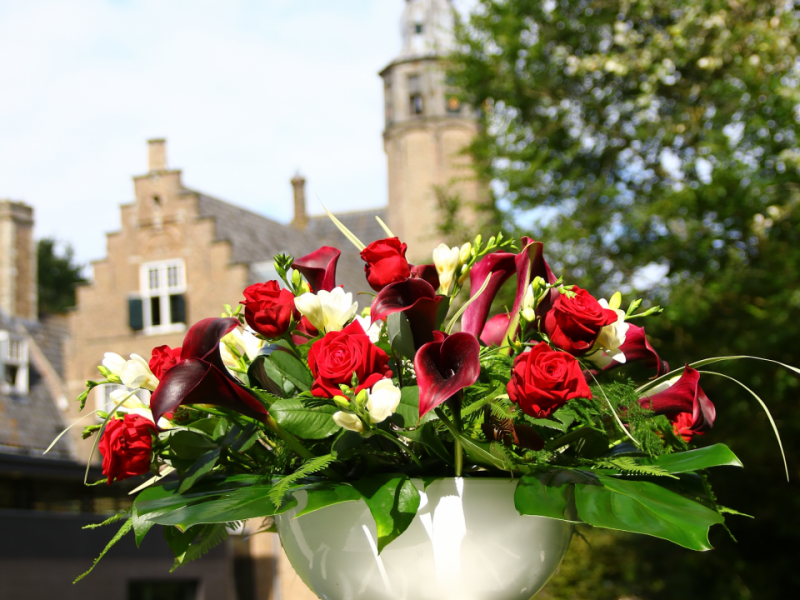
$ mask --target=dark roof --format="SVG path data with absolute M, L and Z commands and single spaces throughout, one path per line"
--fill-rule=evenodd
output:
M 231 245 L 231 263 L 248 264 L 271 260 L 276 254 L 287 252 L 298 258 L 314 250 L 316 242 L 312 236 L 248 210 L 195 191 L 198 196 L 198 214 L 200 218 L 211 218 L 215 221 L 216 241 L 228 241 Z
M 6 394 L 0 393 L 0 452 L 7 453 L 40 456 L 55 438 L 65 427 L 65 423 L 57 404 L 57 399 L 52 396 L 43 374 L 38 371 L 33 360 L 29 360 L 29 391 L 27 395 Z M 13 318 L 0 314 L 0 328 L 15 333 L 21 333 L 18 326 L 22 325 L 31 338 L 35 341 L 59 375 L 63 377 L 63 354 L 62 347 L 65 329 L 63 322 L 55 321 L 41 323 Z M 70 459 L 71 451 L 69 436 L 64 436 L 48 455 L 54 458 Z

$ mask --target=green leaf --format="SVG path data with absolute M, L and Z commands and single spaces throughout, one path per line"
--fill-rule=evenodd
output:
M 182 493 L 189 490 L 197 481 L 210 472 L 216 464 L 221 452 L 221 448 L 216 448 L 207 452 L 194 462 L 194 464 L 190 467 L 181 480 L 178 492 Z
M 270 410 L 270 414 L 280 426 L 290 433 L 298 437 L 306 439 L 323 439 L 337 432 L 340 428 L 333 420 L 333 414 L 338 411 L 335 406 L 325 405 L 311 408 L 304 405 L 301 400 L 293 398 L 279 400 L 273 404 Z
M 544 483 L 539 476 L 529 475 L 522 477 L 517 485 L 514 496 L 515 507 L 521 515 L 531 515 L 567 521 L 571 521 L 566 514 L 568 501 L 573 492 L 571 484 L 562 481 L 559 485 L 555 483 Z
M 356 432 L 342 429 L 342 430 L 333 443 L 331 448 L 331 452 L 336 454 L 340 460 L 345 460 L 351 457 L 356 449 L 364 442 L 365 438 Z
M 182 531 L 174 527 L 164 527 L 163 530 L 165 540 L 176 558 L 180 559 L 189 547 L 197 535 L 196 529 L 190 529 L 187 531 Z
M 288 380 L 301 391 L 309 391 L 313 383 L 313 379 L 311 374 L 307 367 L 298 359 L 288 352 L 282 351 L 274 351 L 268 358 L 269 362 L 273 365 L 282 376 Z
M 450 308 L 450 297 L 444 297 L 439 304 L 437 311 L 436 322 L 436 329 L 441 330 Z
M 385 474 L 353 482 L 353 487 L 361 493 L 375 521 L 378 538 L 378 553 L 407 529 L 416 515 L 420 502 L 419 492 L 408 477 L 404 475 Z
M 720 514 L 704 506 L 650 482 L 617 479 L 596 474 L 597 484 L 575 484 L 575 498 L 578 514 L 583 521 L 594 526 L 649 535 L 668 540 L 692 550 L 708 550 L 712 548 L 708 540 L 708 531 L 711 525 L 723 523 L 724 519 Z
M 134 507 L 131 512 L 132 526 L 134 531 L 136 544 L 139 548 L 145 536 L 153 525 L 153 523 L 144 519 L 139 515 Z
M 417 426 L 419 419 L 419 390 L 418 386 L 406 386 L 401 389 L 401 399 L 396 411 L 392 417 L 392 421 L 398 426 L 402 428 L 408 428 Z
M 97 564 L 114 545 L 132 529 L 132 518 L 127 519 L 118 531 L 101 553 L 94 561 L 91 568 L 75 579 L 73 583 L 76 583 L 88 575 L 94 568 Z
M 188 431 L 179 431 L 169 436 L 169 446 L 179 458 L 190 459 L 196 459 L 208 451 L 217 447 L 213 441 L 202 435 Z
M 307 503 L 304 509 L 297 513 L 294 518 L 298 518 L 304 515 L 332 505 L 361 499 L 361 493 L 350 485 L 342 484 L 321 483 L 301 488 L 307 492 Z
M 444 460 L 449 464 L 454 464 L 454 458 L 450 450 L 445 446 L 436 432 L 433 424 L 429 423 L 414 430 L 405 431 L 400 434 L 412 441 L 423 445 L 430 449 L 433 453 Z
M 416 351 L 413 336 L 408 319 L 404 313 L 400 312 L 396 312 L 388 316 L 386 320 L 388 337 L 391 346 L 395 353 L 399 354 L 408 359 L 413 361 Z
M 716 444 L 708 447 L 662 455 L 656 458 L 647 458 L 637 459 L 637 463 L 653 465 L 661 468 L 670 473 L 682 473 L 696 471 L 718 466 L 732 466 L 743 467 L 742 463 L 725 444 Z

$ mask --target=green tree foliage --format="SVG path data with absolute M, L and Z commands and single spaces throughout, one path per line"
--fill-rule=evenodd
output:
M 40 315 L 65 313 L 67 309 L 75 306 L 75 288 L 85 281 L 81 274 L 82 266 L 74 263 L 74 253 L 72 248 L 68 243 L 60 248 L 58 242 L 52 238 L 43 238 L 38 241 L 37 248 L 37 262 L 38 311 Z
M 468 104 L 482 108 L 483 130 L 470 149 L 480 176 L 492 184 L 495 203 L 486 210 L 500 212 L 508 232 L 529 232 L 543 241 L 554 271 L 600 295 L 640 292 L 668 309 L 645 325 L 662 355 L 675 364 L 709 356 L 748 353 L 798 365 L 797 341 L 800 337 L 800 143 L 800 61 L 800 7 L 793 1 L 743 0 L 480 0 L 474 14 L 458 30 L 459 45 L 450 69 Z M 800 534 L 798 483 L 786 484 L 777 448 L 765 418 L 745 393 L 725 381 L 705 375 L 702 384 L 717 407 L 717 426 L 705 439 L 727 442 L 745 463 L 745 474 L 715 476 L 717 494 L 756 519 L 737 518 L 730 524 L 738 545 L 720 531 L 711 536 L 717 550 L 698 555 L 639 538 L 619 538 L 614 552 L 605 550 L 607 536 L 595 551 L 579 541 L 561 571 L 573 574 L 554 582 L 561 598 L 585 598 L 573 572 L 589 560 L 588 578 L 610 598 L 633 594 L 641 598 L 779 598 L 800 587 L 800 575 L 786 550 Z M 727 371 L 758 391 L 773 411 L 782 433 L 793 478 L 798 478 L 798 383 L 795 377 L 763 364 L 737 363 Z M 646 274 L 666 274 L 654 285 L 645 285 Z

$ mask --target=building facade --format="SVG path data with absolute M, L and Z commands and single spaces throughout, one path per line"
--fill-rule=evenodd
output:
M 436 226 L 440 216 L 439 199 L 445 196 L 459 198 L 463 207 L 461 218 L 470 223 L 473 216 L 470 206 L 484 199 L 487 193 L 474 176 L 469 157 L 462 152 L 475 136 L 479 124 L 474 111 L 460 102 L 456 90 L 448 83 L 442 60 L 453 47 L 453 28 L 454 10 L 450 0 L 407 0 L 401 20 L 402 48 L 400 55 L 380 72 L 384 86 L 385 119 L 384 146 L 388 163 L 388 223 L 393 233 L 408 244 L 411 261 L 430 262 L 430 250 L 443 240 Z

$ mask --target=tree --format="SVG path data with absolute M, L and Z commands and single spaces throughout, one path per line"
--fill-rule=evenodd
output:
M 496 204 L 510 233 L 530 233 L 545 241 L 545 251 L 558 275 L 600 294 L 644 292 L 648 301 L 666 304 L 665 314 L 645 324 L 660 352 L 675 364 L 709 356 L 745 353 L 797 364 L 800 329 L 800 148 L 798 144 L 800 109 L 800 13 L 795 1 L 733 0 L 480 0 L 473 15 L 459 27 L 450 74 L 468 104 L 482 108 L 483 129 L 470 149 L 479 175 L 492 183 Z M 614 583 L 608 597 L 630 592 L 646 598 L 777 598 L 800 586 L 798 571 L 779 549 L 800 533 L 796 484 L 786 485 L 769 424 L 748 395 L 730 382 L 703 375 L 703 386 L 718 406 L 717 428 L 705 439 L 729 442 L 750 469 L 714 481 L 720 497 L 757 519 L 732 521 L 738 546 L 716 531 L 717 551 L 699 557 L 649 541 L 621 539 L 635 565 L 622 574 L 609 563 L 596 580 Z M 797 378 L 773 365 L 738 363 L 729 371 L 764 396 L 781 428 L 790 466 L 797 472 L 798 440 Z M 596 553 L 594 558 L 601 563 L 610 553 Z
M 75 288 L 86 280 L 81 276 L 82 265 L 74 264 L 74 252 L 70 244 L 63 244 L 59 250 L 59 243 L 53 238 L 43 238 L 38 241 L 37 248 L 37 261 L 38 311 L 41 316 L 51 314 L 61 314 L 75 305 Z

